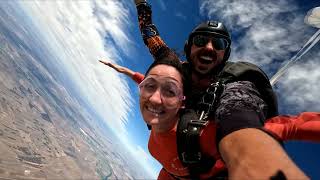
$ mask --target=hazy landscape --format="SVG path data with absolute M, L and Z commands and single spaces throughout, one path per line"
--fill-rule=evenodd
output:
M 68 87 L 68 76 L 64 76 L 62 71 L 54 62 L 54 57 L 46 50 L 45 45 L 28 26 L 28 22 L 23 22 L 20 18 L 24 14 L 16 14 L 11 8 L 3 3 L 0 7 L 0 131 L 0 179 L 135 179 L 147 176 L 121 145 L 112 133 L 101 127 L 92 110 L 87 107 L 76 92 Z

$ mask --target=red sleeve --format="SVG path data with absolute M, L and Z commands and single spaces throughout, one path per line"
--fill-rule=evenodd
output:
M 160 180 L 177 180 L 172 176 L 163 168 L 162 168 L 159 174 L 157 179 Z
M 143 81 L 144 77 L 144 75 L 138 72 L 135 72 L 133 76 L 132 77 L 133 80 L 138 84 L 139 84 Z
M 206 173 L 200 175 L 200 179 L 213 179 L 214 176 L 217 179 L 226 179 L 223 177 L 227 177 L 226 173 L 227 171 L 227 170 L 226 166 L 222 160 L 223 159 L 218 159 L 215 163 L 213 167 Z
M 296 116 L 287 116 L 283 115 L 274 117 L 270 119 L 268 119 L 264 126 L 268 131 L 277 136 L 282 140 L 303 140 L 307 141 L 320 142 L 320 113 L 316 112 L 304 112 Z

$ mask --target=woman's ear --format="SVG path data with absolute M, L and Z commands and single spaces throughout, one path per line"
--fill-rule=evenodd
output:
M 182 104 L 180 108 L 181 109 L 185 109 L 186 97 L 184 95 L 182 98 Z

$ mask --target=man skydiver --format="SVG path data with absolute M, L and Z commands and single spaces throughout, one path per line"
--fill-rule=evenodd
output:
M 304 174 L 290 159 L 276 140 L 262 130 L 264 119 L 277 115 L 277 107 L 275 98 L 270 84 L 263 84 L 265 89 L 258 87 L 262 84 L 256 80 L 260 77 L 265 79 L 265 75 L 259 68 L 247 63 L 231 63 L 227 62 L 231 49 L 231 40 L 230 35 L 225 27 L 222 23 L 214 21 L 210 21 L 199 24 L 191 33 L 185 46 L 185 51 L 188 63 L 185 63 L 185 68 L 190 70 L 192 77 L 192 99 L 187 101 L 187 108 L 191 108 L 197 110 L 199 102 L 210 85 L 220 81 L 222 76 L 228 74 L 228 72 L 237 73 L 240 68 L 241 74 L 233 79 L 224 84 L 224 88 L 219 100 L 219 104 L 214 110 L 214 112 L 206 112 L 210 119 L 215 119 L 219 126 L 219 134 L 218 145 L 219 151 L 228 168 L 230 179 L 267 179 L 276 174 L 279 170 L 283 172 L 287 178 L 294 178 L 305 179 L 307 178 Z M 151 53 L 157 60 L 162 56 L 166 56 L 171 51 L 160 37 L 158 32 L 151 18 L 152 11 L 150 6 L 146 1 L 140 0 L 135 0 L 138 13 L 139 27 L 144 41 Z

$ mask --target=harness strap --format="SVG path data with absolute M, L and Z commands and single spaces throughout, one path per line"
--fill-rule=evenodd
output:
M 191 122 L 197 121 L 198 117 L 195 111 L 191 109 L 185 109 L 181 114 L 180 119 L 178 123 L 177 136 L 177 143 L 179 158 L 185 166 L 191 165 L 199 162 L 201 158 L 201 155 L 199 139 L 200 130 L 201 122 L 197 122 L 193 123 Z M 198 125 L 194 127 L 192 125 Z
M 203 96 L 200 103 L 199 102 L 197 111 L 201 113 L 199 118 L 199 113 L 192 109 L 186 109 L 182 112 L 178 123 L 177 134 L 177 145 L 179 157 L 184 166 L 188 167 L 192 179 L 198 179 L 199 174 L 206 172 L 215 164 L 215 159 L 207 157 L 203 157 L 200 146 L 200 134 L 205 126 L 208 124 L 208 117 L 215 107 L 221 94 L 223 90 L 223 84 L 219 82 L 215 83 L 212 83 L 208 88 L 206 92 Z
M 201 121 L 203 120 L 207 121 L 208 116 L 214 111 L 216 107 L 221 94 L 222 94 L 224 87 L 224 82 L 221 80 L 215 83 L 211 83 L 209 87 L 208 87 L 206 91 L 203 95 L 200 102 L 198 103 L 197 110 L 198 114 L 200 114 L 199 120 Z
M 214 160 L 209 158 L 204 158 L 207 160 L 202 162 L 201 161 L 201 166 L 199 166 L 189 167 L 189 171 L 190 175 L 182 176 L 178 176 L 171 173 L 170 172 L 163 168 L 170 176 L 176 180 L 184 179 L 188 179 L 195 180 L 200 179 L 200 176 L 198 176 L 202 173 L 206 173 L 207 172 L 214 166 L 215 162 Z M 225 180 L 229 179 L 228 178 L 228 171 L 229 170 L 225 169 L 212 176 L 208 178 L 210 179 Z

